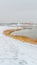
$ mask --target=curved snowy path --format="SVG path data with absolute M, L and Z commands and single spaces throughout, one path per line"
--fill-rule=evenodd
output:
M 37 45 L 33 45 L 28 43 L 19 41 L 8 37 L 3 35 L 4 34 L 2 34 L 4 30 L 11 29 L 10 27 L 4 26 L 0 26 L 0 65 L 37 65 Z M 24 43 L 25 43 L 25 44 L 24 45 Z

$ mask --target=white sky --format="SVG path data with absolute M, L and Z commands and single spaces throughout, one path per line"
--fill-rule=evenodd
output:
M 18 19 L 19 21 L 19 19 L 24 20 L 24 19 L 28 20 L 32 20 L 33 19 L 37 20 L 37 0 L 0 0 L 0 18 L 8 19 L 12 19 L 10 18 L 14 19 Z

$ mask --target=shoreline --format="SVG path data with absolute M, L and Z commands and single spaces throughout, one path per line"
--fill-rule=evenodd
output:
M 10 35 L 11 33 L 17 31 L 22 30 L 20 29 L 11 29 L 9 30 L 5 30 L 3 33 L 4 35 L 15 39 L 23 42 L 28 42 L 32 44 L 37 44 L 37 40 L 35 39 L 34 39 L 24 36 L 12 35 Z

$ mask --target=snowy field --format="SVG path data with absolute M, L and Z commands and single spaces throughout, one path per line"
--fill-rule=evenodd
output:
M 3 31 L 7 29 L 11 29 L 13 27 L 4 26 L 0 26 L 0 65 L 37 65 L 37 45 L 35 45 L 28 43 L 19 41 L 8 37 L 4 35 L 3 36 Z

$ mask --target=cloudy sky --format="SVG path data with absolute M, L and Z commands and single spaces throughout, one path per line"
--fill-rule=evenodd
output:
M 31 19 L 36 20 L 37 20 L 37 0 L 0 0 L 0 19 L 7 19 L 5 20 L 10 19 L 25 20 L 33 20 Z

